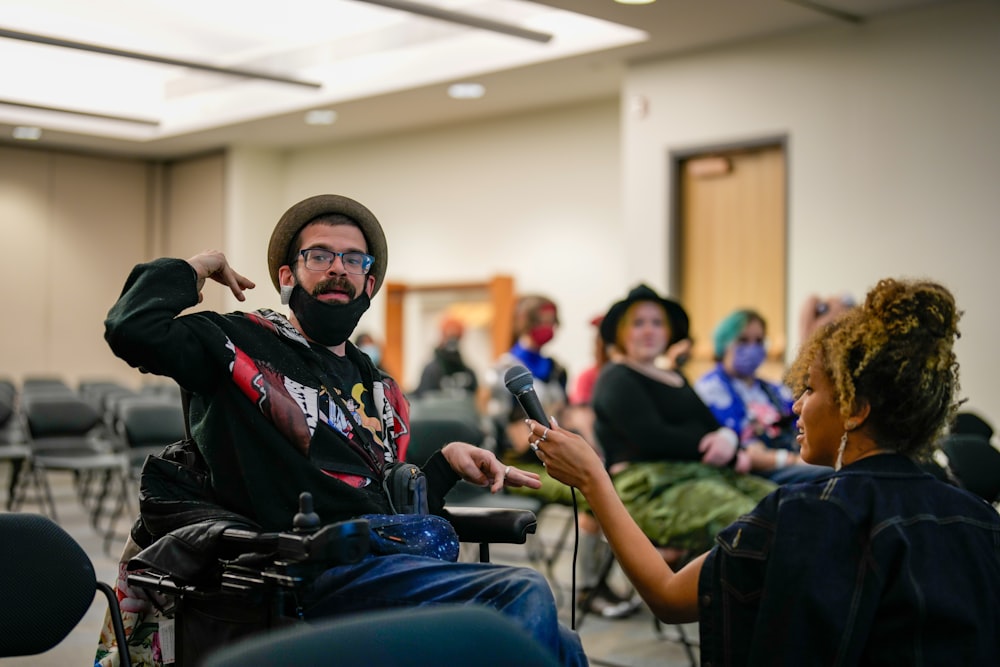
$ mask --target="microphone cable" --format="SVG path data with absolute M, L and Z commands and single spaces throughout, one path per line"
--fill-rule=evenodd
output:
M 574 528 L 574 542 L 571 565 L 571 588 L 570 595 L 571 617 L 571 629 L 576 632 L 576 590 L 577 562 L 579 546 L 579 534 L 578 507 L 576 491 L 576 487 L 570 487 L 572 500 Z

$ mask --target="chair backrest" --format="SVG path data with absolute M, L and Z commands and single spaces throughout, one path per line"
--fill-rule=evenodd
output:
M 52 377 L 32 376 L 34 377 L 27 377 L 22 381 L 21 391 L 23 395 L 46 395 L 51 394 L 76 395 L 76 392 L 61 378 L 53 376 Z
M 952 433 L 941 440 L 941 448 L 948 457 L 949 466 L 964 488 L 991 503 L 1000 502 L 1000 451 L 993 447 L 989 439 L 973 434 L 958 434 Z
M 94 407 L 75 394 L 23 394 L 21 404 L 29 434 L 34 439 L 71 436 L 83 436 L 102 423 L 101 415 Z
M 991 438 L 994 434 L 994 430 L 990 424 L 981 416 L 973 412 L 966 411 L 957 413 L 951 428 L 951 433 L 956 434 L 965 434 L 978 435 L 987 439 Z
M 86 380 L 78 383 L 78 394 L 85 400 L 100 411 L 103 410 L 103 406 L 104 396 L 110 392 L 115 392 L 130 391 L 128 387 L 119 382 L 112 380 Z
M 458 605 L 370 612 L 291 628 L 257 636 L 223 648 L 207 657 L 203 667 L 286 666 L 365 665 L 369 667 L 433 667 L 474 664 L 478 667 L 555 667 L 558 663 L 553 655 L 513 622 L 496 611 L 480 606 Z
M 77 625 L 93 603 L 98 584 L 92 562 L 80 545 L 57 524 L 45 516 L 29 513 L 1 513 L 0 518 L 0 541 L 3 545 L 4 571 L 0 583 L 0 656 L 32 655 L 46 651 L 60 643 Z
M 154 396 L 133 396 L 120 400 L 117 406 L 116 431 L 128 448 L 141 448 L 162 447 L 182 439 L 184 435 L 184 418 L 183 409 L 179 399 L 175 401 L 166 398 Z
M 411 415 L 409 445 L 405 455 L 405 461 L 421 465 L 436 451 L 450 442 L 455 441 L 467 442 L 478 446 L 484 441 L 484 433 L 478 427 L 462 417 L 415 417 Z
M 434 393 L 427 393 L 411 400 L 410 407 L 410 419 L 448 418 L 465 420 L 476 427 L 480 422 L 480 417 L 474 399 L 468 395 L 459 397 Z

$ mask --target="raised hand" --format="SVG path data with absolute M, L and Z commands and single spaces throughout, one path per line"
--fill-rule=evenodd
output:
M 240 301 L 245 301 L 244 289 L 253 289 L 256 285 L 250 280 L 233 270 L 225 256 L 221 251 L 213 250 L 207 250 L 186 260 L 194 268 L 198 277 L 197 286 L 199 304 L 203 299 L 202 290 L 206 280 L 211 279 L 225 286 L 229 287 L 235 297 Z

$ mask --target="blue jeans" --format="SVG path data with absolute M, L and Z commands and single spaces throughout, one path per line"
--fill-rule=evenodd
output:
M 558 622 L 556 605 L 549 584 L 541 574 L 532 569 L 485 563 L 456 563 L 418 556 L 396 554 L 381 556 L 369 556 L 357 564 L 339 566 L 326 570 L 308 590 L 304 599 L 305 618 L 309 619 L 398 607 L 444 604 L 478 604 L 493 608 L 507 616 L 553 653 L 563 665 L 585 667 L 588 662 L 578 635 Z

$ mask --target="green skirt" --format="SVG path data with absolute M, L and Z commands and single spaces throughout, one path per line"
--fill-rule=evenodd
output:
M 741 475 L 728 468 L 718 468 L 695 462 L 661 462 L 631 463 L 613 479 L 617 492 L 634 520 L 653 543 L 659 546 L 705 551 L 713 546 L 716 534 L 755 507 L 757 503 L 778 487 L 773 483 L 755 475 Z

